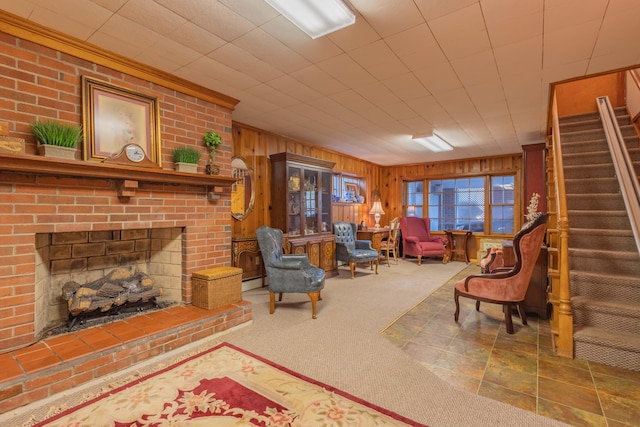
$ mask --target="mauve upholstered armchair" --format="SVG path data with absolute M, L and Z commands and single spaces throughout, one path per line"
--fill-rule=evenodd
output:
M 430 218 L 408 217 L 404 217 L 400 219 L 400 227 L 402 235 L 403 253 L 403 260 L 407 255 L 417 257 L 418 265 L 421 265 L 422 257 L 443 257 L 443 263 L 446 263 L 446 249 L 447 239 L 443 237 L 430 235 Z
M 336 260 L 349 264 L 352 280 L 355 275 L 355 268 L 357 264 L 367 262 L 371 265 L 375 262 L 375 274 L 378 274 L 379 256 L 378 251 L 373 248 L 371 240 L 357 240 L 357 227 L 355 223 L 338 221 L 333 223 L 333 230 L 336 237 Z
M 279 301 L 282 301 L 282 293 L 307 293 L 311 300 L 312 306 L 312 318 L 316 320 L 316 302 L 321 299 L 321 291 L 324 286 L 326 274 L 324 270 L 309 263 L 307 254 L 283 254 L 283 231 L 262 225 L 256 232 L 257 237 L 267 277 L 267 281 L 270 298 L 270 315 L 275 312 L 275 294 L 279 293 Z
M 481 301 L 503 305 L 503 309 L 507 333 L 513 334 L 512 309 L 517 306 L 523 325 L 527 324 L 526 315 L 522 306 L 537 259 L 543 243 L 546 231 L 547 214 L 539 214 L 534 220 L 527 223 L 516 234 L 513 240 L 513 245 L 516 261 L 514 266 L 505 271 L 498 269 L 494 273 L 474 275 L 469 276 L 455 284 L 454 297 L 456 308 L 454 316 L 455 321 L 458 321 L 460 311 L 459 296 L 476 300 L 476 310 L 479 311 Z

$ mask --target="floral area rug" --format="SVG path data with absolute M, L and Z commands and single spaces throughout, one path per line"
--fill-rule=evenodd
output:
M 34 425 L 41 426 L 218 426 L 304 426 L 425 426 L 399 415 L 301 375 L 227 343 L 222 343 L 217 346 L 117 388 Z

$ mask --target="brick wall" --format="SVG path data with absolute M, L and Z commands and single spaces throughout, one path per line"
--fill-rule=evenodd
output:
M 183 229 L 182 301 L 191 302 L 191 272 L 230 263 L 231 230 L 230 201 L 227 193 L 215 203 L 207 201 L 205 187 L 141 183 L 132 198 L 117 198 L 114 180 L 22 174 L 0 171 L 0 351 L 31 343 L 37 338 L 34 326 L 35 311 L 36 235 L 44 233 L 98 231 L 177 227 Z M 193 146 L 206 154 L 206 148 L 200 140 L 207 130 L 217 130 L 223 137 L 223 144 L 218 151 L 216 161 L 221 167 L 221 175 L 230 176 L 231 138 L 231 109 L 63 53 L 0 32 L 0 119 L 9 123 L 9 136 L 25 138 L 25 155 L 36 155 L 35 139 L 30 132 L 30 123 L 37 119 L 82 124 L 81 77 L 85 75 L 158 98 L 160 110 L 161 161 L 165 169 L 173 169 L 171 154 L 175 146 Z M 199 172 L 203 173 L 205 164 L 201 164 Z M 80 146 L 77 158 L 82 158 Z

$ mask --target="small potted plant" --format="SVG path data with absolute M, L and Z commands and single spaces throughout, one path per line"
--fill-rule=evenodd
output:
M 31 132 L 35 135 L 38 142 L 38 151 L 40 155 L 68 159 L 75 159 L 77 145 L 82 139 L 82 128 L 76 125 L 60 123 L 53 121 L 36 121 L 31 124 Z
M 201 153 L 197 150 L 193 148 L 183 147 L 178 147 L 173 150 L 173 154 L 175 169 L 177 171 L 195 173 L 197 172 L 197 165 L 201 157 Z
M 206 171 L 208 174 L 215 175 L 218 173 L 220 168 L 215 164 L 215 158 L 217 149 L 222 142 L 222 137 L 217 132 L 213 131 L 209 131 L 204 134 L 203 138 L 204 144 L 208 147 L 210 151 L 209 156 L 209 161 L 206 167 Z

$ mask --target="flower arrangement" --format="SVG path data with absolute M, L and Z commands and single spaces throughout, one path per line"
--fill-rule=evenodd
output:
M 538 207 L 538 201 L 541 195 L 537 193 L 533 193 L 530 200 L 529 204 L 527 208 L 527 212 L 526 217 L 527 221 L 533 221 L 536 217 L 538 213 L 537 211 Z

